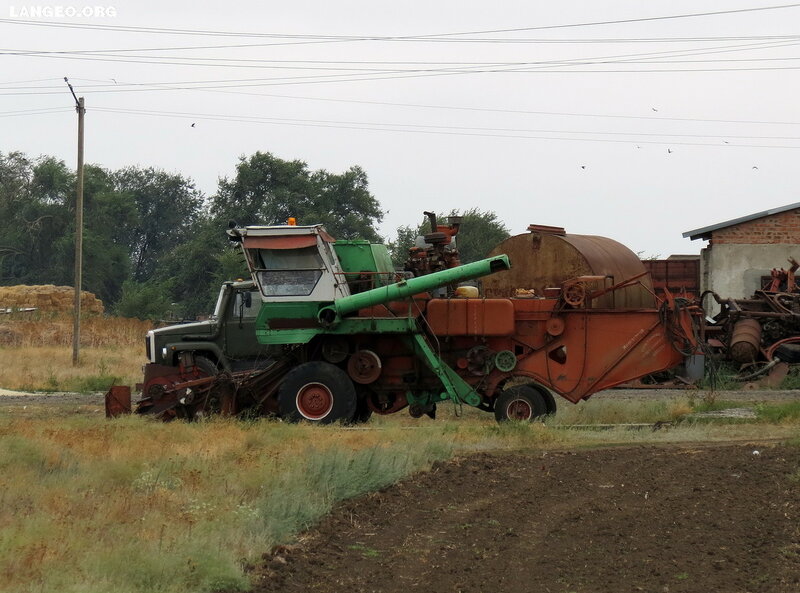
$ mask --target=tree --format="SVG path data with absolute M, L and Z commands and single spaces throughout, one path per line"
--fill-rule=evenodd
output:
M 44 157 L 32 162 L 19 153 L 12 153 L 0 160 L 0 243 L 0 255 L 2 262 L 0 277 L 5 284 L 62 283 L 72 275 L 63 269 L 62 261 L 64 254 L 65 237 L 73 224 L 69 218 L 69 209 L 74 197 L 74 176 L 62 161 L 49 157 Z
M 497 218 L 496 212 L 488 211 L 482 211 L 477 208 L 473 208 L 462 213 L 463 220 L 461 228 L 456 238 L 461 260 L 465 264 L 485 258 L 493 248 L 510 236 L 509 231 L 505 224 Z M 451 211 L 450 216 L 458 215 L 457 211 Z
M 457 210 L 453 210 L 445 217 L 437 216 L 439 221 L 444 222 L 447 217 L 462 216 L 461 226 L 455 240 L 462 263 L 470 263 L 485 258 L 495 246 L 510 236 L 507 228 L 503 222 L 499 220 L 494 212 L 473 208 L 461 214 Z M 409 248 L 413 246 L 417 237 L 431 232 L 429 220 L 425 218 L 421 223 L 415 226 L 402 226 L 397 229 L 396 239 L 388 244 L 395 266 L 401 266 L 407 257 Z
M 128 246 L 131 260 L 131 276 L 138 281 L 144 281 L 153 275 L 159 259 L 180 243 L 191 237 L 193 227 L 202 213 L 203 197 L 191 181 L 178 174 L 173 174 L 154 168 L 129 167 L 113 173 L 115 190 L 125 195 L 136 207 L 137 221 L 130 234 Z
M 241 252 L 230 247 L 224 228 L 208 217 L 196 222 L 191 236 L 184 242 L 176 246 L 161 259 L 153 279 L 166 289 L 173 302 L 179 303 L 177 313 L 186 319 L 210 313 L 222 282 L 239 278 L 250 278 L 249 273 Z
M 218 191 L 211 201 L 211 215 L 221 226 L 231 220 L 242 226 L 257 224 L 285 224 L 289 217 L 295 217 L 300 224 L 324 224 L 327 231 L 337 238 L 380 240 L 374 225 L 382 220 L 383 214 L 378 201 L 369 191 L 367 175 L 360 167 L 355 166 L 340 175 L 322 170 L 310 172 L 306 163 L 298 160 L 285 161 L 269 153 L 257 152 L 248 158 L 241 156 L 235 179 L 221 178 Z

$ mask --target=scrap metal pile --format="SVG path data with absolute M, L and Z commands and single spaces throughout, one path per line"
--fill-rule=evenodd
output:
M 791 267 L 787 270 L 773 268 L 770 283 L 762 290 L 758 290 L 749 299 L 723 298 L 711 291 L 704 292 L 700 298 L 701 304 L 708 295 L 720 306 L 720 312 L 712 318 L 707 319 L 704 330 L 709 352 L 717 359 L 728 360 L 739 367 L 741 380 L 749 381 L 763 377 L 776 386 L 786 376 L 790 363 L 800 363 L 800 292 L 794 275 L 800 264 L 790 257 Z

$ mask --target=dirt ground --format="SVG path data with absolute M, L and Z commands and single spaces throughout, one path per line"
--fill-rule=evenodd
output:
M 700 446 L 690 447 L 632 447 L 553 453 L 479 454 L 445 463 L 383 491 L 344 503 L 292 547 L 276 549 L 253 569 L 257 592 L 508 592 L 609 593 L 634 592 L 797 593 L 800 589 L 800 485 L 796 480 L 800 466 L 800 447 L 752 445 Z

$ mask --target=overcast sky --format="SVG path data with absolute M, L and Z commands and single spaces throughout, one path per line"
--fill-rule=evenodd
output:
M 208 7 L 187 1 L 0 2 L 0 9 L 0 151 L 55 156 L 75 167 L 75 114 L 64 76 L 86 100 L 86 161 L 106 167 L 155 166 L 191 177 L 206 195 L 214 194 L 219 176 L 233 176 L 238 157 L 260 150 L 336 172 L 358 164 L 368 172 L 371 190 L 387 212 L 381 232 L 391 239 L 397 226 L 419 222 L 422 211 L 478 208 L 495 211 L 515 235 L 532 223 L 562 226 L 572 233 L 608 236 L 649 257 L 698 252 L 705 243 L 681 238 L 682 232 L 800 200 L 800 5 L 758 0 L 642 0 L 540 2 L 321 0 L 215 2 Z

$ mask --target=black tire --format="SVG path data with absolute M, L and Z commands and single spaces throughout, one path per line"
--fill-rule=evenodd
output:
M 495 417 L 498 422 L 503 422 L 511 420 L 526 421 L 533 421 L 547 413 L 545 399 L 539 390 L 529 385 L 517 385 L 501 392 L 495 403 Z
M 351 422 L 356 414 L 357 400 L 355 388 L 349 376 L 341 369 L 327 362 L 319 361 L 312 361 L 300 365 L 291 370 L 286 376 L 278 390 L 278 403 L 279 413 L 282 418 L 294 422 L 305 420 L 322 424 L 327 424 L 338 421 Z
M 371 417 L 373 413 L 367 402 L 367 398 L 371 396 L 368 392 L 360 395 L 358 399 L 356 410 L 353 420 L 354 423 L 366 423 Z
M 555 414 L 557 410 L 557 405 L 555 399 L 552 394 L 549 390 L 537 384 L 528 384 L 528 386 L 534 389 L 540 393 L 543 399 L 545 404 L 546 410 L 545 414 L 549 416 Z
M 201 371 L 205 374 L 209 376 L 214 376 L 219 373 L 219 369 L 218 365 L 208 358 L 204 356 L 195 356 L 195 366 Z
M 176 406 L 175 413 L 180 417 L 189 420 L 196 420 L 201 417 L 219 414 L 221 407 L 218 395 L 212 390 L 207 397 L 192 404 Z M 202 375 L 210 377 L 216 376 L 219 372 L 219 366 L 212 360 L 204 356 L 196 355 L 194 358 L 195 365 Z

